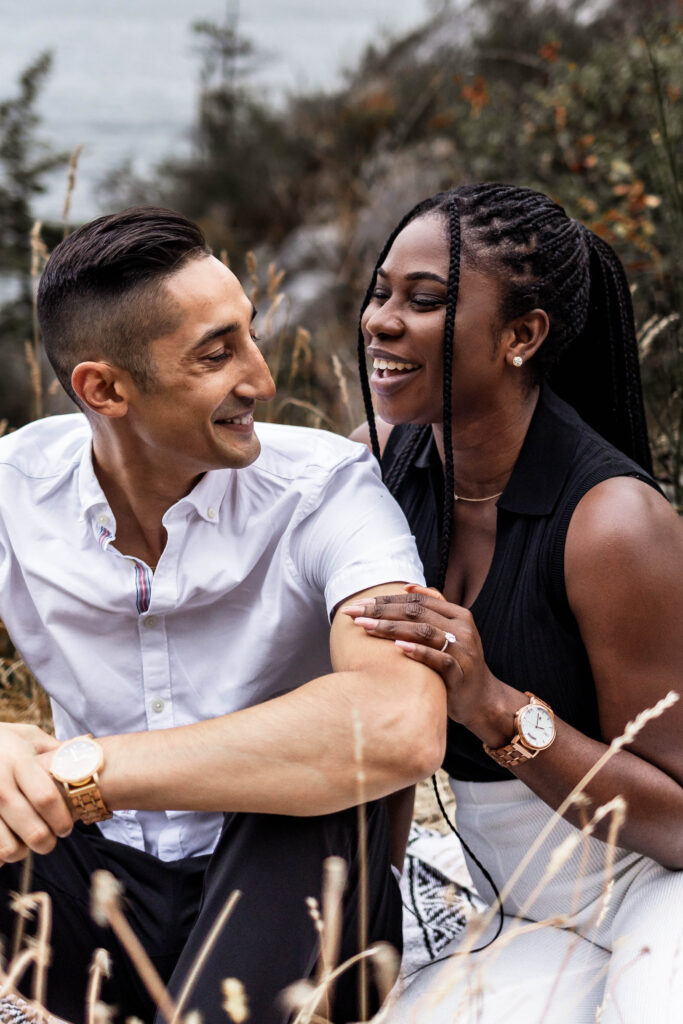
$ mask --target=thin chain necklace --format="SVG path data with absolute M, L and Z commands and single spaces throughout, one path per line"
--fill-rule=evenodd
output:
M 492 500 L 502 495 L 503 491 L 489 496 L 478 498 L 473 498 L 461 496 L 454 492 L 454 501 L 477 502 L 483 502 Z

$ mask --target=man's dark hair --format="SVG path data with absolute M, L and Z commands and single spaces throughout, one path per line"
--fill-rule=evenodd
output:
M 71 397 L 78 402 L 71 385 L 72 370 L 80 361 L 104 359 L 128 371 L 141 389 L 150 388 L 154 379 L 154 368 L 150 359 L 148 345 L 150 341 L 174 330 L 178 323 L 178 312 L 163 291 L 163 281 L 192 257 L 211 255 L 201 229 L 178 213 L 167 209 L 151 207 L 136 207 L 98 218 L 73 232 L 55 248 L 49 259 L 39 285 L 37 306 L 44 347 L 60 383 Z
M 361 317 L 374 292 L 378 269 L 384 262 L 398 234 L 417 217 L 436 214 L 443 219 L 449 242 L 449 264 L 443 349 L 444 498 L 439 589 L 443 589 L 449 553 L 454 491 L 451 426 L 453 336 L 461 262 L 498 278 L 504 290 L 500 315 L 505 322 L 538 307 L 548 314 L 550 326 L 547 338 L 523 370 L 533 380 L 548 379 L 554 391 L 571 404 L 594 429 L 650 472 L 651 462 L 639 369 L 636 335 L 629 286 L 619 259 L 609 245 L 576 220 L 569 218 L 563 208 L 544 194 L 525 188 L 496 183 L 463 185 L 432 196 L 411 209 L 393 230 L 380 254 L 362 305 Z M 409 429 L 384 482 L 395 494 L 430 426 Z M 379 458 L 379 447 L 372 406 L 362 330 L 359 324 L 358 353 L 362 388 L 374 454 Z

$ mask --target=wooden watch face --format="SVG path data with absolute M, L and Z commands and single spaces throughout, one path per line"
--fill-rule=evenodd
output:
M 71 784 L 82 782 L 90 778 L 102 767 L 103 755 L 100 747 L 90 739 L 80 738 L 65 744 L 56 751 L 52 763 L 52 773 L 63 782 Z
M 533 704 L 523 708 L 518 719 L 518 726 L 521 737 L 532 749 L 542 749 L 550 745 L 555 736 L 555 726 L 553 716 L 545 706 Z

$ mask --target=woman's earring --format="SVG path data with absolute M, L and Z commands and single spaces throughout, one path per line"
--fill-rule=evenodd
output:
M 512 360 L 513 365 L 518 368 L 522 366 L 524 361 L 522 356 L 518 355 L 515 355 Z

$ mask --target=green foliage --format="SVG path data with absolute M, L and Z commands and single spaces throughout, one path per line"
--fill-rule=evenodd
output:
M 30 418 L 34 390 L 31 380 L 31 368 L 26 356 L 26 344 L 33 335 L 32 310 L 32 260 L 31 231 L 33 224 L 32 204 L 35 197 L 45 191 L 45 177 L 52 171 L 65 164 L 68 158 L 65 154 L 55 154 L 38 136 L 39 116 L 36 111 L 36 103 L 50 70 L 52 57 L 49 53 L 42 53 L 20 75 L 17 95 L 0 103 L 0 274 L 10 274 L 18 287 L 18 295 L 0 307 L 0 358 L 3 372 L 0 376 L 0 415 L 14 425 L 18 425 Z
M 35 59 L 20 76 L 17 95 L 0 103 L 0 271 L 19 271 L 27 282 L 30 263 L 30 232 L 33 221 L 31 205 L 35 196 L 45 191 L 44 178 L 49 172 L 66 163 L 67 155 L 54 153 L 37 136 L 39 117 L 35 108 L 38 97 L 51 67 L 52 57 L 47 51 Z

